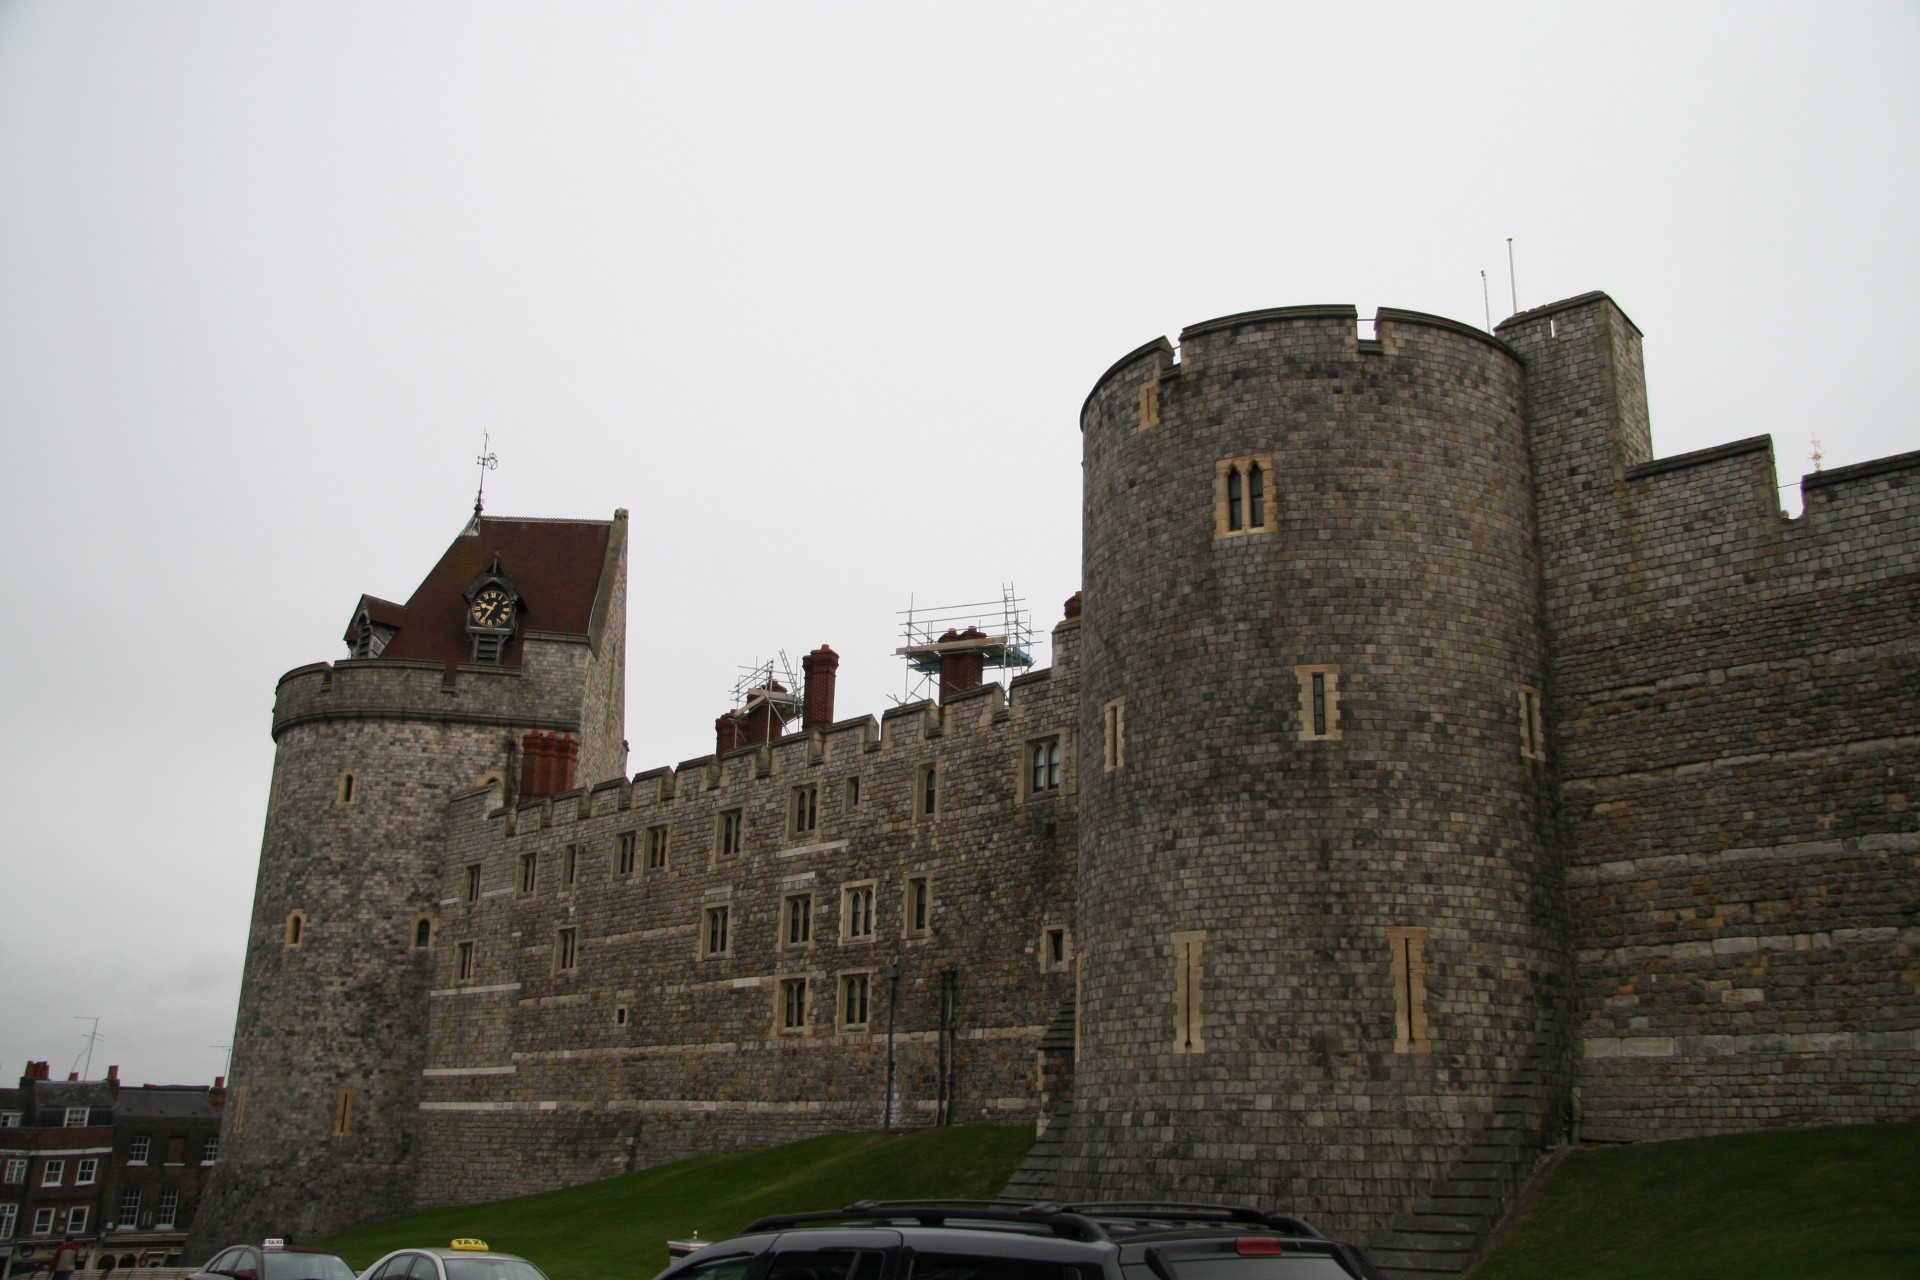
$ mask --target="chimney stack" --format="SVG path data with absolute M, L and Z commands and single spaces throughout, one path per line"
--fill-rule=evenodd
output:
M 824 644 L 802 658 L 802 665 L 805 678 L 802 731 L 806 733 L 833 723 L 836 673 L 840 657 L 828 645 Z
M 573 789 L 579 746 L 578 740 L 564 734 L 536 730 L 525 735 L 522 741 L 522 777 L 520 795 L 522 799 L 537 799 L 557 795 Z
M 208 1104 L 215 1109 L 223 1109 L 226 1098 L 225 1075 L 215 1077 L 213 1085 L 208 1094 Z
M 976 649 L 940 654 L 940 671 L 939 702 L 944 705 L 951 696 L 980 686 L 983 682 L 984 661 L 981 651 Z M 963 633 L 950 629 L 939 639 L 941 644 L 972 640 L 983 640 L 987 637 L 976 626 L 969 626 Z
M 1077 619 L 1081 616 L 1083 591 L 1077 591 L 1065 601 L 1064 620 L 1072 620 Z

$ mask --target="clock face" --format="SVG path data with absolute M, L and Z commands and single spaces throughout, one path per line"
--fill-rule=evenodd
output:
M 497 587 L 489 587 L 481 592 L 474 598 L 470 607 L 470 617 L 473 625 L 496 629 L 505 629 L 511 625 L 514 608 L 513 599 L 504 591 Z

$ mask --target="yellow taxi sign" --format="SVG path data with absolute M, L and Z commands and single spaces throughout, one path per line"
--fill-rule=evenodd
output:
M 488 1246 L 485 1241 L 475 1238 L 458 1238 L 451 1241 L 450 1248 L 457 1251 L 488 1251 Z

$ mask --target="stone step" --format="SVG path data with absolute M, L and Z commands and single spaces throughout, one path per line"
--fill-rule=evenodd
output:
M 1396 1280 L 1414 1277 L 1458 1275 L 1463 1269 L 1467 1255 L 1463 1253 L 1435 1253 L 1417 1250 L 1373 1249 L 1367 1252 L 1374 1264 Z
M 1456 1215 L 1415 1212 L 1397 1225 L 1396 1230 L 1430 1234 L 1474 1234 L 1486 1223 L 1486 1215 Z
M 1485 1221 L 1493 1216 L 1495 1203 L 1492 1197 L 1461 1194 L 1431 1195 L 1416 1204 L 1414 1211 L 1416 1216 L 1432 1215 L 1475 1219 Z
M 1474 1241 L 1473 1235 L 1423 1233 L 1404 1230 L 1392 1231 L 1376 1245 L 1378 1249 L 1443 1256 L 1463 1255 L 1471 1251 Z

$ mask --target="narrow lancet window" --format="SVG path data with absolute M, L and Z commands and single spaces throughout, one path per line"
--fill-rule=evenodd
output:
M 1242 477 L 1237 467 L 1229 470 L 1227 476 L 1228 530 L 1238 531 L 1244 528 L 1243 513 Z
M 1253 528 L 1262 528 L 1266 525 L 1264 485 L 1263 474 L 1258 462 L 1250 463 L 1248 477 L 1249 517 L 1249 526 Z

